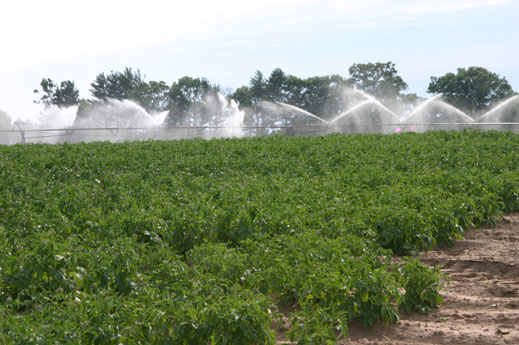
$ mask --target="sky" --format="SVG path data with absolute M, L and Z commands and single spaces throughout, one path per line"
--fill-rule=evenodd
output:
M 407 91 L 425 97 L 431 76 L 441 76 L 460 67 L 480 66 L 507 78 L 513 89 L 519 90 L 519 0 L 250 0 L 190 1 L 154 0 L 141 1 L 129 0 L 17 0 L 0 3 L 0 110 L 6 111 L 13 118 L 37 120 L 42 107 L 33 102 L 37 97 L 33 93 L 43 77 L 56 81 L 73 80 L 80 91 L 80 98 L 91 98 L 90 84 L 99 73 L 123 70 L 126 66 L 141 70 L 148 80 L 162 80 L 170 84 L 183 76 L 204 77 L 230 91 L 246 84 L 257 69 L 267 75 L 278 66 L 287 73 L 301 77 L 336 74 L 348 77 L 348 67 L 355 63 L 393 61 L 399 74 L 410 85 Z

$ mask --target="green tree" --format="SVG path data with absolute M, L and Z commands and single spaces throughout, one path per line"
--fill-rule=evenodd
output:
M 103 73 L 97 75 L 96 79 L 92 82 L 90 91 L 97 100 L 104 101 L 108 99 L 126 100 L 131 100 L 136 102 L 148 111 L 156 112 L 168 110 L 169 106 L 169 86 L 163 81 L 154 81 L 146 82 L 139 69 L 135 71 L 131 67 L 126 67 L 122 72 L 111 72 L 106 75 Z
M 140 71 L 138 70 L 134 72 L 131 67 L 126 67 L 123 72 L 110 72 L 107 76 L 103 73 L 98 74 L 95 79 L 91 84 L 91 88 L 90 90 L 93 96 L 99 100 L 103 100 L 104 101 L 110 98 L 119 100 L 139 98 L 139 92 L 137 91 L 143 88 L 144 79 L 141 75 Z
M 256 104 L 263 100 L 267 98 L 267 82 L 262 72 L 257 70 L 254 75 L 250 80 L 250 88 L 252 100 L 253 103 Z
M 385 63 L 377 62 L 378 63 L 354 64 L 349 68 L 350 79 L 349 80 L 353 87 L 374 96 L 381 101 L 391 101 L 396 99 L 402 91 L 407 89 L 408 86 L 403 79 L 399 76 L 394 64 L 390 61 Z
M 267 79 L 261 71 L 256 71 L 250 80 L 249 85 L 238 88 L 232 96 L 246 112 L 244 124 L 257 127 L 273 125 L 283 117 L 284 125 L 305 124 L 316 121 L 310 117 L 301 116 L 301 113 L 289 108 L 280 108 L 263 103 L 261 101 L 282 102 L 295 106 L 324 118 L 330 117 L 347 107 L 342 96 L 343 88 L 350 85 L 349 81 L 338 75 L 312 77 L 305 79 L 284 73 L 280 68 L 275 68 Z M 262 135 L 263 130 L 259 128 L 252 131 L 257 135 Z
M 303 79 L 296 76 L 285 74 L 281 69 L 275 69 L 267 81 L 266 91 L 270 100 L 282 102 L 298 107 L 322 118 L 327 118 L 341 110 L 346 106 L 343 101 L 342 93 L 345 87 L 350 85 L 349 81 L 339 75 L 323 76 L 316 76 Z M 297 112 L 290 115 L 290 123 L 296 121 L 300 124 L 308 124 L 309 121 L 313 121 L 312 117 L 297 116 Z
M 232 96 L 242 107 L 245 107 L 245 112 L 244 125 L 259 127 L 274 125 L 274 121 L 277 117 L 274 115 L 275 111 L 273 107 L 262 101 L 277 102 L 287 102 L 286 94 L 287 86 L 286 82 L 289 76 L 279 68 L 275 68 L 271 73 L 269 77 L 265 78 L 262 72 L 258 70 L 251 78 L 248 87 L 244 86 L 238 89 Z M 252 130 L 258 136 L 263 135 L 264 131 L 261 127 Z
M 488 109 L 488 108 L 499 100 L 513 95 L 514 92 L 505 77 L 501 78 L 498 74 L 489 71 L 481 67 L 471 67 L 467 68 L 458 68 L 456 74 L 452 73 L 448 73 L 440 77 L 432 76 L 427 92 L 434 94 L 442 93 L 448 102 L 461 109 L 468 112 L 473 116 Z
M 40 95 L 40 99 L 35 101 L 35 103 L 42 103 L 46 105 L 55 105 L 59 107 L 63 107 L 75 105 L 79 104 L 79 92 L 75 85 L 73 81 L 68 80 L 62 81 L 58 84 L 53 81 L 49 78 L 43 78 L 40 84 L 42 91 L 35 89 L 33 93 Z
M 250 79 L 249 86 L 243 86 L 239 88 L 231 95 L 233 99 L 237 101 L 242 110 L 245 112 L 244 125 L 258 127 L 267 125 L 266 121 L 268 110 L 260 106 L 261 101 L 268 99 L 267 92 L 267 82 L 262 72 L 258 70 L 254 74 Z M 265 131 L 261 128 L 249 129 L 250 135 L 262 136 Z
M 249 107 L 253 106 L 254 102 L 253 101 L 252 91 L 250 87 L 246 86 L 242 86 L 235 90 L 235 92 L 230 96 L 242 107 Z
M 194 78 L 185 76 L 174 82 L 170 88 L 168 93 L 169 113 L 166 120 L 169 125 L 184 125 L 201 126 L 209 121 L 212 114 L 209 105 L 211 103 L 209 98 L 215 99 L 219 90 L 218 86 L 212 85 L 206 78 Z
M 345 87 L 349 86 L 349 82 L 339 75 L 332 75 L 330 76 L 316 76 L 305 79 L 301 79 L 292 77 L 288 78 L 287 85 L 288 103 L 292 104 L 320 117 L 326 119 L 343 110 L 348 106 L 344 101 L 342 93 Z
M 276 101 L 287 102 L 285 91 L 286 91 L 286 83 L 289 76 L 285 75 L 287 74 L 279 68 L 275 68 L 271 73 L 266 83 L 265 90 L 266 88 L 266 94 L 270 100 Z
M 151 81 L 147 83 L 142 83 L 139 88 L 139 92 L 141 104 L 146 110 L 154 112 L 160 112 L 165 111 L 169 109 L 169 93 L 170 89 L 168 85 L 163 81 Z

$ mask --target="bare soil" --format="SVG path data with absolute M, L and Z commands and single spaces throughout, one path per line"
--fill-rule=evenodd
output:
M 459 240 L 451 247 L 434 249 L 419 256 L 422 261 L 432 266 L 439 265 L 449 277 L 451 283 L 442 290 L 444 301 L 441 307 L 426 315 L 415 314 L 404 315 L 398 324 L 377 323 L 369 330 L 357 324 L 350 324 L 350 338 L 339 342 L 343 345 L 364 344 L 408 345 L 425 344 L 476 344 L 480 345 L 493 344 L 519 344 L 519 212 L 505 217 L 497 226 L 468 231 L 464 240 Z
M 432 266 L 439 265 L 442 272 L 448 275 L 451 283 L 441 291 L 444 301 L 441 307 L 426 315 L 415 313 L 410 315 L 404 314 L 398 324 L 386 324 L 378 321 L 369 330 L 354 322 L 350 324 L 350 337 L 339 341 L 339 345 L 375 345 L 470 344 L 485 345 L 514 344 L 519 345 L 519 213 L 506 216 L 502 221 L 494 227 L 487 227 L 468 231 L 464 240 L 456 241 L 453 247 L 436 248 L 420 255 L 421 261 Z M 278 333 L 278 344 L 289 344 L 280 333 Z

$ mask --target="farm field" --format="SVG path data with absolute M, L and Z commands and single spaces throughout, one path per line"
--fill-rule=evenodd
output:
M 343 345 L 378 345 L 467 344 L 491 345 L 500 344 L 519 344 L 519 212 L 507 216 L 495 226 L 488 226 L 467 232 L 464 240 L 456 240 L 454 246 L 433 249 L 420 255 L 421 260 L 430 265 L 438 265 L 442 267 L 441 271 L 449 276 L 450 284 L 440 292 L 445 301 L 441 307 L 425 315 L 414 313 L 410 315 L 403 315 L 398 324 L 385 324 L 378 322 L 368 330 L 357 324 L 351 324 L 349 337 L 339 343 Z
M 445 246 L 464 236 L 467 229 L 498 222 L 505 214 L 519 211 L 519 136 L 506 132 L 440 132 L 412 133 L 393 135 L 333 135 L 322 137 L 281 137 L 151 142 L 0 146 L 0 343 L 30 344 L 276 344 L 276 334 L 284 333 L 290 340 L 300 344 L 327 344 L 348 336 L 350 322 L 368 327 L 379 322 L 396 322 L 410 312 L 426 314 L 442 303 L 440 292 L 448 280 L 438 266 L 424 264 L 413 256 L 436 245 Z

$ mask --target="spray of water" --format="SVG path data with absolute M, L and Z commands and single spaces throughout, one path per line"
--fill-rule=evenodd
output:
M 12 120 L 8 113 L 4 111 L 0 110 L 0 130 L 8 130 L 12 129 Z
M 431 130 L 460 130 L 468 126 L 465 124 L 470 124 L 474 122 L 472 118 L 462 111 L 455 107 L 441 100 L 441 98 L 436 96 L 425 102 L 407 118 L 402 123 L 412 127 L 415 132 L 423 132 Z
M 448 115 L 447 114 L 446 119 L 448 118 L 448 122 L 452 122 L 473 123 L 474 119 L 459 109 L 441 100 L 438 100 L 437 103 L 439 107 L 443 108 Z
M 284 108 L 289 109 L 295 111 L 299 114 L 303 115 L 308 116 L 322 122 L 326 124 L 329 122 L 305 110 L 295 106 L 281 102 L 275 102 L 275 104 L 277 104 Z
M 140 127 L 147 128 L 156 126 L 159 119 L 151 115 L 143 108 L 136 103 L 129 100 L 122 100 L 110 99 L 106 101 L 94 104 L 78 116 L 73 123 L 73 128 L 135 128 Z
M 427 103 L 425 107 L 421 106 L 418 111 L 414 110 L 412 114 L 403 121 L 403 123 L 471 123 L 475 121 L 472 118 L 462 111 L 455 107 L 437 98 Z
M 440 93 L 440 94 L 434 96 L 424 101 L 415 108 L 407 117 L 407 119 L 408 119 L 419 113 L 426 108 L 433 102 L 439 99 L 444 95 Z
M 392 116 L 394 121 L 399 122 L 401 118 L 390 109 L 383 104 L 374 97 L 360 90 L 354 90 L 354 92 L 359 94 L 370 101 L 379 108 L 386 112 Z
M 78 106 L 63 107 L 61 108 L 57 106 L 53 105 L 47 105 L 40 113 L 38 118 L 37 125 L 43 128 L 67 128 L 73 125 L 77 112 Z
M 511 97 L 506 100 L 502 102 L 486 113 L 477 119 L 477 122 L 517 122 L 519 119 L 519 112 L 515 119 L 511 118 L 506 118 L 509 113 L 505 110 L 510 106 L 511 106 L 515 103 L 519 103 L 519 95 Z
M 337 116 L 329 121 L 329 124 L 333 124 L 340 120 L 341 119 L 354 113 L 360 109 L 370 104 L 371 104 L 371 100 L 366 100 L 345 111 L 341 113 Z
M 228 104 L 228 112 L 229 116 L 224 120 L 223 126 L 223 131 L 222 135 L 225 137 L 242 137 L 244 134 L 243 127 L 243 123 L 245 115 L 244 111 L 240 110 L 237 104 L 234 100 L 230 100 Z
M 220 94 L 207 95 L 204 99 L 203 106 L 192 107 L 185 118 L 180 118 L 179 128 L 168 128 L 172 123 L 168 117 L 171 112 L 149 113 L 137 103 L 127 100 L 109 100 L 92 104 L 77 115 L 77 107 L 60 108 L 55 106 L 47 106 L 40 113 L 36 122 L 18 121 L 13 122 L 7 113 L 0 111 L 0 144 L 11 144 L 21 142 L 41 142 L 48 143 L 102 141 L 108 140 L 115 142 L 134 140 L 166 140 L 197 137 L 207 138 L 230 137 L 241 137 L 245 135 L 244 128 L 245 116 L 249 116 L 248 123 L 263 127 L 259 130 L 248 130 L 247 134 L 254 135 L 284 131 L 288 134 L 304 135 L 321 134 L 337 131 L 346 133 L 365 132 L 391 133 L 409 131 L 420 132 L 433 129 L 461 129 L 472 123 L 473 119 L 462 111 L 442 100 L 442 94 L 434 96 L 414 107 L 408 116 L 397 114 L 374 97 L 360 90 L 344 90 L 341 100 L 332 104 L 330 112 L 340 113 L 328 120 L 291 104 L 262 101 L 256 109 L 240 109 L 235 101 Z M 481 123 L 504 122 L 519 122 L 519 96 L 514 96 L 499 104 L 478 119 Z M 274 127 L 295 126 L 302 125 L 298 132 Z M 517 129 L 517 127 L 486 127 L 482 129 Z M 308 130 L 308 126 L 317 128 Z
M 0 111 L 0 144 L 14 144 L 16 143 L 18 138 L 20 137 L 15 133 L 11 132 L 14 128 L 14 126 L 11 118 L 8 113 L 1 110 Z

